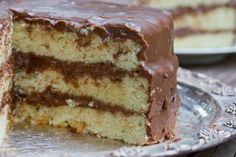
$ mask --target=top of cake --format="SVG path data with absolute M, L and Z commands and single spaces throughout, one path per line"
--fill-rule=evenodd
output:
M 164 63 L 169 67 L 172 65 L 176 65 L 176 70 L 178 64 L 176 58 L 173 58 L 173 47 L 171 47 L 173 40 L 173 25 L 171 16 L 167 13 L 160 10 L 143 7 L 128 6 L 110 3 L 102 2 L 74 0 L 53 0 L 55 1 L 39 0 L 35 1 L 27 0 L 22 1 L 10 0 L 11 7 L 15 14 L 15 18 L 22 18 L 30 20 L 34 19 L 34 22 L 45 22 L 44 19 L 48 22 L 49 21 L 55 28 L 63 30 L 64 29 L 76 29 L 84 34 L 94 30 L 104 39 L 111 38 L 118 40 L 129 38 L 143 45 L 143 49 L 138 58 L 141 61 L 145 61 L 144 65 L 150 69 L 150 68 L 155 71 L 160 68 L 160 64 L 156 65 L 158 63 Z

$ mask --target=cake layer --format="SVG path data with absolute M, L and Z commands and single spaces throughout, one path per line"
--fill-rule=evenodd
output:
M 80 34 L 77 30 L 71 31 L 61 31 L 54 29 L 50 29 L 51 26 L 46 25 L 42 24 L 38 24 L 28 23 L 24 21 L 16 21 L 14 24 L 13 42 L 13 46 L 17 51 L 28 52 L 34 52 L 36 55 L 53 57 L 56 59 L 69 62 L 99 63 L 108 62 L 112 63 L 116 66 L 123 69 L 130 70 L 137 68 L 142 63 L 138 61 L 138 54 L 142 50 L 142 46 L 138 43 L 130 39 L 123 39 L 123 41 L 117 41 L 110 39 L 108 39 L 105 41 L 97 34 L 92 26 L 83 30 L 88 34 Z M 80 33 L 84 33 L 83 32 L 81 28 Z
M 177 35 L 175 39 L 175 47 L 178 48 L 200 48 L 225 47 L 229 47 L 233 45 L 235 41 L 235 34 L 234 32 L 226 31 L 214 31 L 216 32 L 206 31 L 201 32 L 197 31 L 198 32 L 191 31 L 191 33 L 185 32 L 186 34 L 179 35 L 179 36 Z
M 148 111 L 149 105 L 148 103 L 149 99 L 149 87 L 148 80 L 138 77 L 133 78 L 126 76 L 119 82 L 115 82 L 111 80 L 105 76 L 100 79 L 94 79 L 87 75 L 82 76 L 74 79 L 73 83 L 67 82 L 64 80 L 64 76 L 60 73 L 56 71 L 48 69 L 41 72 L 36 71 L 36 72 L 28 74 L 24 71 L 20 71 L 16 72 L 14 82 L 14 86 L 20 89 L 23 93 L 28 94 L 35 92 L 41 92 L 45 90 L 47 86 L 51 86 L 54 90 L 59 91 L 77 96 L 87 96 L 105 103 L 109 103 L 112 105 L 118 105 L 126 109 L 132 110 L 138 112 L 144 112 Z
M 47 124 L 55 126 L 64 127 L 69 127 L 79 133 L 86 133 L 95 134 L 101 137 L 106 137 L 110 139 L 116 139 L 124 141 L 130 144 L 144 144 L 148 143 L 148 137 L 146 125 L 146 119 L 144 115 L 127 115 L 119 112 L 115 113 L 100 111 L 90 108 L 72 107 L 68 106 L 50 107 L 40 104 L 41 103 L 35 104 L 19 103 L 16 107 L 13 114 L 15 123 L 16 122 L 28 121 L 34 124 Z
M 178 10 L 173 10 L 174 21 L 175 25 L 175 29 L 188 28 L 194 29 L 209 30 L 235 30 L 236 26 L 236 11 L 235 7 L 233 7 L 222 5 L 224 6 L 219 5 L 211 8 L 212 7 L 207 8 L 205 5 L 205 8 L 199 11 L 197 9 L 183 8 L 181 12 L 181 8 Z M 198 6 L 201 7 L 203 6 Z
M 85 96 L 77 96 L 66 93 L 63 93 L 59 91 L 54 91 L 51 86 L 48 86 L 45 90 L 39 93 L 40 92 L 35 92 L 28 94 L 24 94 L 22 90 L 16 88 L 12 90 L 11 94 L 13 98 L 12 97 L 14 105 L 17 102 L 23 102 L 21 101 L 31 104 L 35 104 L 39 103 L 43 105 L 51 107 L 55 106 L 56 107 L 60 106 L 81 107 L 88 108 L 92 108 L 96 109 L 100 111 L 104 111 L 114 113 L 119 112 L 123 112 L 121 113 L 129 115 L 136 114 L 141 114 L 124 108 L 117 105 L 116 106 L 106 103 L 96 100 L 91 97 Z

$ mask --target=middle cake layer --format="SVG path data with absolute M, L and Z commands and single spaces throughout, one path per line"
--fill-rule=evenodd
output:
M 42 57 L 27 53 L 19 52 L 15 52 L 14 60 L 16 68 L 15 80 L 14 81 L 15 90 L 19 91 L 22 94 L 30 95 L 36 92 L 41 93 L 46 90 L 49 85 L 54 91 L 80 97 L 88 97 L 92 100 L 99 101 L 114 107 L 117 106 L 123 108 L 123 109 L 140 113 L 145 113 L 148 111 L 149 91 L 149 83 L 147 78 L 145 78 L 142 71 L 126 71 L 110 66 L 95 64 L 91 64 L 91 66 L 81 63 L 72 63 L 64 62 L 48 57 Z

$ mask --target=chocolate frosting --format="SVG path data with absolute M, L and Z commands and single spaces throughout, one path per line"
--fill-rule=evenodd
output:
M 176 76 L 178 65 L 178 61 L 173 49 L 173 25 L 171 16 L 167 13 L 159 10 L 144 7 L 128 6 L 102 2 L 84 2 L 77 0 L 55 0 L 51 1 L 45 0 L 39 0 L 35 1 L 29 0 L 22 0 L 17 2 L 17 0 L 10 0 L 11 9 L 14 13 L 15 20 L 23 19 L 28 22 L 37 22 L 62 31 L 68 31 L 73 30 L 79 32 L 81 29 L 94 27 L 96 32 L 104 39 L 123 40 L 129 38 L 141 44 L 143 48 L 137 57 L 142 64 L 141 68 L 147 73 L 147 77 L 150 83 L 149 91 L 150 95 L 149 104 L 150 102 L 150 109 L 147 115 L 147 122 L 149 137 L 149 142 L 155 143 L 165 136 L 171 135 L 175 126 L 175 121 L 177 109 L 179 105 L 177 90 Z

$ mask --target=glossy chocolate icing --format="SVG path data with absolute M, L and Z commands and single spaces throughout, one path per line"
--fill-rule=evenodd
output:
M 142 64 L 141 69 L 146 72 L 146 76 L 150 84 L 149 90 L 150 98 L 149 100 L 150 106 L 149 112 L 147 114 L 147 123 L 149 138 L 149 143 L 156 143 L 164 137 L 171 136 L 176 123 L 175 124 L 179 103 L 179 98 L 177 92 L 177 85 L 176 76 L 178 65 L 178 61 L 173 49 L 173 25 L 171 16 L 157 9 L 153 9 L 149 8 L 132 6 L 132 7 L 109 3 L 95 2 L 84 2 L 77 0 L 55 0 L 51 1 L 45 0 L 39 0 L 35 1 L 29 0 L 22 0 L 16 3 L 16 0 L 12 0 L 8 2 L 11 3 L 11 9 L 14 13 L 15 20 L 23 19 L 28 22 L 35 22 L 46 25 L 50 28 L 55 28 L 61 31 L 70 30 L 79 32 L 82 28 L 89 28 L 93 27 L 98 34 L 104 39 L 123 40 L 129 38 L 141 44 L 143 48 L 137 57 Z

